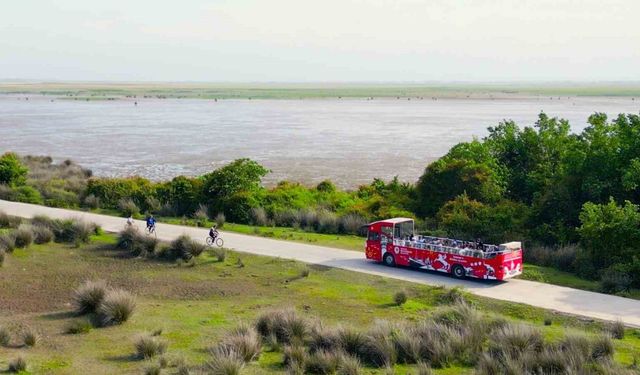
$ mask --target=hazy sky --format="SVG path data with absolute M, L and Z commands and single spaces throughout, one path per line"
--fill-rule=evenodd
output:
M 410 81 L 609 80 L 640 80 L 640 0 L 238 0 L 182 1 L 110 0 L 1 0 L 0 5 L 0 79 L 211 81 Z

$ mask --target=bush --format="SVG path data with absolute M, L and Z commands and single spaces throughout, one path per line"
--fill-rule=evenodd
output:
M 18 227 L 21 223 L 22 219 L 18 217 L 8 215 L 4 212 L 0 210 L 0 228 L 14 228 Z
M 120 324 L 124 323 L 130 318 L 134 311 L 136 306 L 136 302 L 134 296 L 125 291 L 119 290 L 112 291 L 109 291 L 105 296 L 97 311 L 100 319 L 100 323 L 104 326 Z
M 258 358 L 261 352 L 261 342 L 257 332 L 254 328 L 245 325 L 241 325 L 234 330 L 231 334 L 226 337 L 216 350 L 223 348 L 224 351 L 235 353 L 246 362 L 249 362 Z
M 255 225 L 256 226 L 267 226 L 268 222 L 268 217 L 266 212 L 264 208 L 260 207 L 255 207 L 257 208 L 252 208 L 250 212 L 251 220 L 251 224 Z
M 402 291 L 399 291 L 394 294 L 394 303 L 399 306 L 400 306 L 407 302 L 408 297 L 407 296 L 406 292 Z
M 78 320 L 74 320 L 69 323 L 65 329 L 65 333 L 68 334 L 81 334 L 88 333 L 92 329 L 92 325 L 89 321 L 80 319 Z
M 141 359 L 146 359 L 154 357 L 165 353 L 168 345 L 166 341 L 160 337 L 147 335 L 144 335 L 137 338 L 134 344 L 135 349 L 137 357 Z
M 11 252 L 15 249 L 16 245 L 15 242 L 15 238 L 12 233 L 3 233 L 5 234 L 0 234 L 0 249 L 2 249 L 7 252 Z
M 22 330 L 21 334 L 23 342 L 25 346 L 32 347 L 36 346 L 39 341 L 39 336 L 37 332 L 33 329 L 31 327 L 25 326 Z
M 302 370 L 305 368 L 308 358 L 308 354 L 305 349 L 303 345 L 295 344 L 297 345 L 285 346 L 284 353 L 283 364 L 291 369 L 298 369 Z
M 128 198 L 123 198 L 118 201 L 118 209 L 123 216 L 126 217 L 132 216 L 136 216 L 140 214 L 140 210 L 139 208 L 132 199 Z
M 10 361 L 8 367 L 8 372 L 13 373 L 17 373 L 22 372 L 27 370 L 27 363 L 26 359 L 22 356 L 18 356 L 18 357 Z
M 338 375 L 362 375 L 362 366 L 360 360 L 355 357 L 348 355 L 343 355 L 341 362 L 336 373 Z
M 171 243 L 167 255 L 173 260 L 181 259 L 185 260 L 189 260 L 202 254 L 202 252 L 206 249 L 206 245 L 200 243 L 193 240 L 185 234 L 183 234 L 173 241 Z
M 84 314 L 96 312 L 98 309 L 108 291 L 106 283 L 103 281 L 85 281 L 82 285 L 75 290 L 73 296 L 73 303 L 75 311 L 79 314 Z
M 223 227 L 226 222 L 226 217 L 224 213 L 218 213 L 215 218 L 215 221 L 218 227 L 221 228 Z
M 623 292 L 629 292 L 633 281 L 627 267 L 623 265 L 616 264 L 602 271 L 600 283 L 601 292 L 613 294 Z
M 362 216 L 355 214 L 349 214 L 341 217 L 340 216 L 339 223 L 340 232 L 344 233 L 353 234 L 360 234 L 363 226 L 367 224 L 367 220 L 365 220 Z
M 431 368 L 427 363 L 423 362 L 419 362 L 417 368 L 417 375 L 432 375 L 433 373 L 432 369 Z
M 154 254 L 159 243 L 158 239 L 154 236 L 148 236 L 141 233 L 134 226 L 129 226 L 120 232 L 118 238 L 116 246 L 121 249 L 127 250 L 131 251 L 133 255 L 150 254 Z
M 624 339 L 625 333 L 625 327 L 623 322 L 619 320 L 616 321 L 608 324 L 607 329 L 608 333 L 610 333 L 613 338 L 618 339 Z
M 16 186 L 24 184 L 26 181 L 28 170 L 23 164 L 18 155 L 14 153 L 8 152 L 0 156 L 0 184 L 6 184 L 10 186 Z
M 5 347 L 9 345 L 11 340 L 11 336 L 10 332 L 6 327 L 2 326 L 0 326 L 0 346 Z
M 33 233 L 31 229 L 31 226 L 22 224 L 12 233 L 15 240 L 15 246 L 19 248 L 25 248 L 32 244 L 33 240 Z
M 4 249 L 0 248 L 0 267 L 2 267 L 3 266 L 6 254 Z
M 226 258 L 227 254 L 227 252 L 225 248 L 219 248 L 215 247 L 211 249 L 211 252 L 218 262 L 224 262 Z
M 158 364 L 151 364 L 145 368 L 144 374 L 147 375 L 160 375 L 162 370 L 162 367 Z
M 364 350 L 368 342 L 367 337 L 362 333 L 355 329 L 348 327 L 342 327 L 338 329 L 338 341 L 341 348 L 343 350 L 348 354 L 355 356 L 359 356 Z
M 91 235 L 96 234 L 101 230 L 96 224 L 90 223 L 77 219 L 55 220 L 40 216 L 33 219 L 32 221 L 33 225 L 38 225 L 47 227 L 54 233 L 55 241 L 65 243 L 89 243 Z
M 514 358 L 534 353 L 539 352 L 543 349 L 543 341 L 541 333 L 537 330 L 527 325 L 514 325 L 512 324 L 498 329 L 491 334 L 489 346 L 489 352 L 492 357 L 499 358 Z
M 316 374 L 334 374 L 338 368 L 341 362 L 342 356 L 338 353 L 331 351 L 324 351 L 320 350 L 309 355 L 305 366 L 307 373 Z
M 193 216 L 196 221 L 197 225 L 197 226 L 202 227 L 206 226 L 209 219 L 209 217 L 207 207 L 201 204 L 197 210 L 195 212 Z
M 294 310 L 291 309 L 279 310 L 263 314 L 259 316 L 256 322 L 256 328 L 259 334 L 264 338 L 274 335 L 279 343 L 284 344 L 290 344 L 295 343 L 299 344 L 304 342 L 310 332 L 309 324 L 306 319 L 298 316 Z
M 96 209 L 100 207 L 100 199 L 95 196 L 96 195 L 90 194 L 84 198 L 84 205 L 92 209 Z
M 310 352 L 312 353 L 323 350 L 328 351 L 333 351 L 339 349 L 339 339 L 337 330 L 323 326 L 322 324 L 318 324 L 313 326 L 310 332 L 309 337 L 309 341 L 308 343 Z
M 223 348 L 219 348 L 212 351 L 210 360 L 206 362 L 205 367 L 208 374 L 213 375 L 239 375 L 244 367 L 245 363 L 242 357 L 234 351 Z
M 51 242 L 54 238 L 54 234 L 51 229 L 48 228 L 43 226 L 38 225 L 36 226 L 32 226 L 32 230 L 34 238 L 34 243 L 39 244 L 43 244 Z

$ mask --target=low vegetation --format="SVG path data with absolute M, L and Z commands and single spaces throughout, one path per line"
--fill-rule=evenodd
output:
M 102 326 L 116 325 L 121 324 L 129 320 L 135 309 L 136 305 L 136 300 L 134 296 L 123 290 L 110 290 L 105 294 L 104 298 L 98 306 L 97 313 L 99 321 Z
M 477 297 L 460 290 L 424 286 L 317 266 L 306 266 L 297 262 L 242 254 L 243 267 L 237 267 L 239 254 L 227 250 L 225 261 L 218 261 L 212 253 L 204 252 L 187 268 L 153 257 L 129 257 L 116 247 L 119 236 L 103 235 L 93 237 L 92 243 L 77 248 L 63 243 L 32 244 L 28 249 L 15 249 L 9 266 L 0 271 L 0 325 L 8 335 L 7 347 L 0 347 L 0 358 L 16 358 L 18 350 L 24 352 L 32 373 L 145 373 L 152 370 L 163 373 L 318 374 L 483 374 L 492 369 L 501 374 L 506 367 L 523 369 L 555 363 L 585 374 L 595 368 L 618 374 L 633 373 L 634 354 L 640 350 L 640 337 L 636 330 L 611 323 L 591 322 L 535 308 Z M 122 318 L 111 318 L 103 329 L 104 305 L 131 306 L 109 295 L 123 288 L 134 296 L 135 314 L 130 314 L 125 324 L 114 324 Z M 75 300 L 87 284 L 96 284 L 97 276 L 106 281 L 96 289 L 105 292 L 102 301 L 88 304 L 95 307 L 80 318 Z M 23 327 L 32 327 L 40 341 L 33 347 L 24 346 Z M 398 290 L 410 296 L 402 305 L 392 303 Z M 515 359 L 506 355 L 517 350 L 526 350 L 528 354 Z M 602 338 L 622 329 L 622 338 Z M 124 316 L 118 306 L 110 316 Z M 552 319 L 553 325 L 544 325 L 545 319 Z

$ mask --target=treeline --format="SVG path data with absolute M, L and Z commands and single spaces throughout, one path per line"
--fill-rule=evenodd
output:
M 202 176 L 194 177 L 179 176 L 169 181 L 153 182 L 140 177 L 122 178 L 92 178 L 90 172 L 68 161 L 55 166 L 49 158 L 29 157 L 22 159 L 13 154 L 5 154 L 0 160 L 0 198 L 26 201 L 57 206 L 115 209 L 127 214 L 151 212 L 164 216 L 212 217 L 223 213 L 231 222 L 264 225 L 288 226 L 328 233 L 354 233 L 368 221 L 397 216 L 415 217 L 422 232 L 497 243 L 509 240 L 525 240 L 529 256 L 526 261 L 552 266 L 593 279 L 604 279 L 609 292 L 626 292 L 631 286 L 640 287 L 640 119 L 637 115 L 621 115 L 610 122 L 604 114 L 595 113 L 588 120 L 589 125 L 580 133 L 571 133 L 569 122 L 541 114 L 535 126 L 522 128 L 510 120 L 488 129 L 488 137 L 456 145 L 444 156 L 427 167 L 417 183 L 400 183 L 397 178 L 387 182 L 377 179 L 352 191 L 341 191 L 330 180 L 311 187 L 285 180 L 272 188 L 262 187 L 261 180 L 269 171 L 251 159 L 240 159 Z

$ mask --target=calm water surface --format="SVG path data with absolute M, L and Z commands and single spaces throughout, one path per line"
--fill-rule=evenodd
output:
M 576 98 L 480 99 L 400 100 L 392 99 L 366 100 L 222 100 L 218 101 L 177 99 L 160 100 L 141 99 L 137 106 L 130 100 L 94 101 L 53 100 L 49 97 L 0 95 L 0 151 L 12 150 L 24 154 L 50 155 L 59 160 L 70 158 L 92 169 L 96 175 L 119 176 L 138 174 L 154 179 L 169 178 L 178 174 L 198 175 L 239 157 L 253 158 L 273 170 L 266 182 L 290 179 L 311 183 L 330 178 L 343 187 L 369 182 L 373 177 L 391 178 L 396 175 L 411 182 L 419 176 L 428 162 L 444 154 L 453 144 L 484 136 L 487 128 L 505 119 L 512 119 L 521 125 L 532 125 L 540 111 L 569 120 L 575 132 L 585 128 L 588 115 L 598 111 L 614 116 L 620 113 L 639 113 L 640 101 L 629 98 Z

